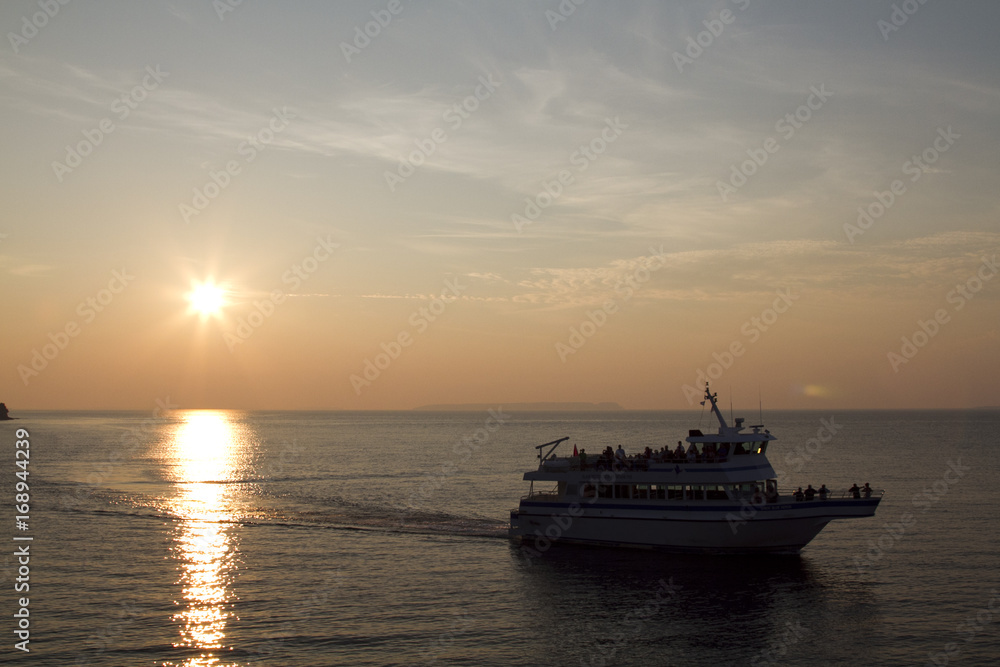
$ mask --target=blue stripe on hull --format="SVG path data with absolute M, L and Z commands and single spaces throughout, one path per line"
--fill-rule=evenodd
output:
M 589 546 L 639 549 L 672 553 L 726 554 L 731 555 L 754 554 L 779 554 L 792 555 L 797 554 L 807 545 L 803 544 L 771 545 L 764 547 L 705 547 L 640 543 L 594 540 L 577 539 L 562 537 L 552 546 Z M 515 542 L 529 543 L 533 540 L 533 536 L 518 537 L 513 538 Z
M 587 514 L 582 514 L 574 518 L 597 519 L 619 521 L 639 521 L 672 522 L 724 523 L 727 523 L 727 518 L 695 519 L 697 518 L 633 517 L 611 516 L 595 516 Z M 825 519 L 829 520 L 851 518 L 865 518 L 873 515 L 851 515 L 838 514 L 834 515 L 808 515 L 797 517 L 788 517 L 790 516 L 767 518 L 755 517 L 746 519 L 747 522 L 774 521 L 793 521 L 811 519 Z M 521 512 L 518 517 L 534 517 L 547 520 L 551 518 L 551 514 L 534 514 Z
M 820 507 L 877 507 L 881 498 L 864 500 L 822 501 L 806 501 L 802 502 L 764 505 L 756 507 L 752 505 L 696 506 L 654 505 L 567 503 L 531 501 L 522 501 L 519 508 L 540 508 L 544 507 L 568 510 L 571 506 L 583 510 L 591 509 L 604 510 L 633 510 L 662 512 L 666 511 L 675 512 L 739 512 L 747 507 L 753 508 L 760 512 L 783 510 L 805 510 Z

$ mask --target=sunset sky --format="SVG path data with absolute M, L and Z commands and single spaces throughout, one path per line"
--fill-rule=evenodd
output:
M 614 401 L 632 409 L 683 409 L 704 377 L 739 406 L 786 408 L 920 408 L 1000 405 L 998 317 L 1000 222 L 1000 4 L 990 0 L 946 2 L 712 0 L 703 2 L 351 2 L 176 1 L 156 3 L 10 0 L 0 7 L 4 39 L 1 58 L 0 270 L 4 307 L 0 325 L 0 400 L 17 409 L 153 409 L 158 398 L 186 408 L 313 409 L 405 409 L 435 402 Z M 194 309 L 189 293 L 205 283 L 223 303 Z

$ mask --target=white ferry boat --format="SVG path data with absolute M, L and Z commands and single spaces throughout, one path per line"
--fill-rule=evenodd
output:
M 523 474 L 532 487 L 510 514 L 510 537 L 544 551 L 554 542 L 706 553 L 797 553 L 832 520 L 873 516 L 885 491 L 854 487 L 834 494 L 823 486 L 818 490 L 779 492 L 776 475 L 766 456 L 767 446 L 777 438 L 761 425 L 744 427 L 744 418 L 736 418 L 733 427 L 728 425 L 717 404 L 717 397 L 706 384 L 705 397 L 719 423 L 718 434 L 704 434 L 699 430 L 690 430 L 686 448 L 679 441 L 678 448 L 629 457 L 608 447 L 602 455 L 555 456 L 555 450 L 567 437 L 538 446 L 539 469 Z M 554 482 L 552 490 L 535 491 L 535 483 Z

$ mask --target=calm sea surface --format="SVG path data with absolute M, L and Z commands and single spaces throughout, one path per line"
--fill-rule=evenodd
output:
M 253 413 L 230 411 L 176 411 L 161 419 L 138 413 L 24 412 L 19 421 L 0 423 L 6 469 L 0 474 L 8 547 L 3 550 L 3 661 L 35 665 L 804 665 L 857 663 L 875 665 L 988 665 L 1000 663 L 1000 522 L 997 504 L 999 411 L 771 412 L 764 421 L 779 440 L 768 449 L 784 488 L 810 483 L 840 489 L 864 481 L 888 490 L 875 518 L 832 523 L 796 557 L 711 557 L 556 546 L 539 558 L 528 557 L 506 540 L 506 515 L 528 488 L 520 474 L 536 466 L 534 445 L 566 436 L 592 453 L 621 442 L 628 450 L 673 443 L 710 419 L 697 412 L 500 413 L 501 425 L 487 413 Z M 15 429 L 30 431 L 30 521 L 27 533 L 14 528 Z M 15 593 L 14 535 L 30 535 L 30 593 Z M 30 595 L 30 655 L 14 650 L 17 597 Z M 832 418 L 834 436 L 808 442 Z

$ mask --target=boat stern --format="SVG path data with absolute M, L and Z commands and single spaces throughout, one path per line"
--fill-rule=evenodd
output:
M 520 540 L 520 539 L 523 534 L 520 518 L 519 508 L 510 510 L 508 535 L 510 539 Z

